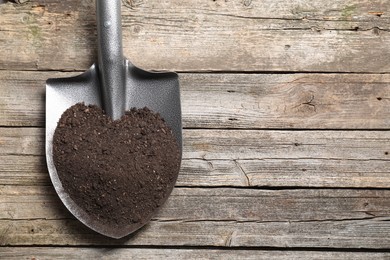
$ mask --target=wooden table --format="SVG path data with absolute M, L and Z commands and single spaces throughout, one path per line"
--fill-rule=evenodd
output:
M 9 3 L 0 6 L 0 259 L 131 259 L 191 259 L 195 258 L 248 259 L 390 259 L 390 2 L 386 0 L 305 0 L 295 1 L 273 0 L 123 0 L 124 51 L 127 58 L 144 69 L 175 70 L 180 73 L 184 131 L 184 156 L 178 182 L 168 202 L 147 226 L 135 234 L 120 240 L 112 240 L 96 234 L 77 221 L 64 207 L 54 191 L 46 169 L 44 147 L 45 80 L 50 77 L 64 77 L 80 74 L 96 60 L 94 0 L 37 0 L 21 5 Z

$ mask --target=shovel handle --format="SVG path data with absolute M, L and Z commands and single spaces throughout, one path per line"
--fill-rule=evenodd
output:
M 121 0 L 96 0 L 97 34 L 98 32 L 98 67 L 100 84 L 103 101 L 103 108 L 108 115 L 115 120 L 120 118 L 124 114 L 125 108 L 125 60 L 123 55 L 122 42 L 121 9 Z

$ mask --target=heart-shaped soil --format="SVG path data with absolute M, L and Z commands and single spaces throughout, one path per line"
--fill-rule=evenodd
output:
M 169 195 L 177 178 L 180 166 L 181 154 L 175 138 L 170 129 L 161 117 L 148 109 L 133 109 L 129 111 L 119 120 L 114 121 L 103 113 L 101 109 L 96 106 L 87 106 L 83 104 L 76 104 L 64 112 L 54 133 L 53 148 L 54 163 L 59 177 L 65 190 L 73 201 L 89 215 L 93 220 L 112 227 L 116 229 L 120 228 L 129 229 L 133 226 L 140 226 L 148 221 Z

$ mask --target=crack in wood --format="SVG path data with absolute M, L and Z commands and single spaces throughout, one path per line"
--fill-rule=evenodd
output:
M 306 106 L 305 105 L 312 107 L 314 110 L 314 112 L 318 112 L 317 111 L 316 105 L 313 102 L 315 98 L 315 95 L 313 94 L 312 93 L 308 101 L 304 102 L 301 103 L 297 105 L 292 107 L 293 109 L 298 108 L 302 106 Z
M 242 179 L 244 180 L 245 185 L 249 187 L 250 185 L 251 187 L 251 183 L 250 180 L 248 176 L 240 164 L 237 160 L 233 160 L 233 161 L 238 168 L 241 174 Z
M 227 247 L 231 247 L 232 245 L 232 241 L 234 236 L 236 232 L 237 231 L 232 231 L 232 233 L 231 231 L 225 240 L 224 246 Z

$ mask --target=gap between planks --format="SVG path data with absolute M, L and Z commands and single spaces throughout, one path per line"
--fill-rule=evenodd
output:
M 297 249 L 293 248 L 289 249 L 277 248 L 236 248 L 228 249 L 224 248 L 186 247 L 130 247 L 132 246 L 98 248 L 88 247 L 55 247 L 47 246 L 43 247 L 27 246 L 21 247 L 6 247 L 0 248 L 0 254 L 10 260 L 18 260 L 23 258 L 50 259 L 97 259 L 102 257 L 108 260 L 113 259 L 117 260 L 132 259 L 158 259 L 221 259 L 228 260 L 245 259 L 249 260 L 266 259 L 274 260 L 279 259 L 281 260 L 286 259 L 324 259 L 339 260 L 352 259 L 356 260 L 377 259 L 386 259 L 390 258 L 390 252 L 381 250 L 351 250 L 307 249 Z

